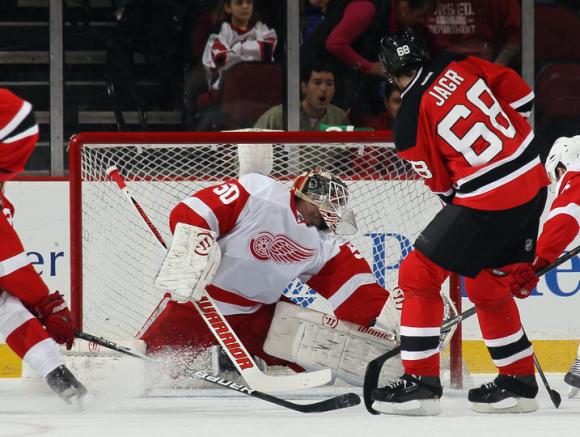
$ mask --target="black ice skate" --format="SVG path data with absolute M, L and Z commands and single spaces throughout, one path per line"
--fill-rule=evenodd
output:
M 86 389 L 64 365 L 61 365 L 49 373 L 46 377 L 47 382 L 51 389 L 60 396 L 63 400 L 69 404 L 74 403 L 80 403 L 82 399 L 87 393 Z
M 483 385 L 475 389 L 471 389 L 468 393 L 468 400 L 473 403 L 472 410 L 481 413 L 519 413 L 532 412 L 538 410 L 538 404 L 535 398 L 538 391 L 538 386 L 534 375 L 516 376 L 499 374 L 494 381 Z
M 439 377 L 416 376 L 407 374 L 404 374 L 392 383 L 382 388 L 378 388 L 373 391 L 371 396 L 374 401 L 373 406 L 376 410 L 386 414 L 413 415 L 437 415 L 441 413 L 440 400 L 443 390 Z
M 568 394 L 568 397 L 571 398 L 575 397 L 580 391 L 580 359 L 577 357 L 571 368 L 569 372 L 566 373 L 564 380 L 570 386 Z

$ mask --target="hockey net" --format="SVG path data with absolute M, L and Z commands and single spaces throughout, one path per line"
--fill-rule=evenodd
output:
M 301 171 L 319 166 L 331 171 L 348 183 L 349 203 L 357 218 L 358 233 L 347 237 L 368 261 L 378 282 L 389 290 L 396 286 L 399 263 L 411 250 L 414 239 L 441 207 L 441 203 L 416 176 L 409 164 L 397 158 L 389 134 L 385 132 L 235 132 L 213 133 L 116 133 L 87 133 L 74 136 L 70 146 L 71 196 L 71 306 L 80 329 L 93 334 L 114 339 L 135 337 L 164 294 L 152 285 L 165 253 L 117 186 L 107 176 L 107 169 L 115 165 L 124 177 L 130 190 L 167 243 L 172 239 L 168 225 L 169 212 L 177 203 L 201 189 L 239 176 L 241 159 L 243 166 L 263 163 L 263 151 L 272 151 L 270 176 L 289 187 Z M 294 281 L 282 292 L 297 304 L 325 309 L 323 299 L 298 281 Z M 453 385 L 461 383 L 460 337 L 460 331 L 452 343 L 450 371 Z M 248 149 L 257 155 L 248 157 Z M 457 292 L 451 296 L 457 302 Z

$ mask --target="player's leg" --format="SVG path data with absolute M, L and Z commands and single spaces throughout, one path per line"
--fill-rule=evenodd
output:
M 442 394 L 442 388 L 439 376 L 439 349 L 440 329 L 444 313 L 444 306 L 440 295 L 441 285 L 449 275 L 447 271 L 430 260 L 416 249 L 402 261 L 399 273 L 399 286 L 404 292 L 405 297 L 401 318 L 401 356 L 405 374 L 391 384 L 373 391 L 373 397 L 376 401 L 374 407 L 383 413 L 398 414 L 432 415 L 440 413 L 439 400 Z M 420 407 L 413 410 L 403 404 L 419 401 Z
M 70 372 L 64 365 L 64 359 L 57 346 L 40 322 L 24 305 L 19 297 L 32 304 L 40 302 L 48 295 L 48 289 L 42 279 L 28 261 L 20 240 L 4 214 L 0 214 L 0 240 L 3 244 L 0 248 L 0 338 L 5 341 L 13 351 L 41 376 L 46 378 L 49 385 L 60 397 L 69 402 L 74 398 L 80 398 L 86 394 L 86 389 Z
M 500 374 L 493 382 L 471 390 L 468 397 L 473 404 L 474 411 L 483 412 L 524 412 L 535 411 L 538 407 L 535 399 L 538 389 L 534 374 L 533 349 L 522 327 L 519 312 L 504 275 L 500 276 L 491 269 L 484 269 L 475 279 L 465 278 L 465 288 L 470 299 L 475 304 L 479 322 L 483 337 L 492 359 Z M 504 409 L 504 399 L 513 399 L 511 404 Z
M 25 362 L 40 375 L 45 378 L 51 389 L 67 402 L 71 402 L 75 398 L 79 399 L 86 394 L 86 389 L 64 365 L 64 359 L 55 342 L 49 336 L 37 318 L 27 310 L 19 299 L 5 292 L 0 292 L 0 342 L 5 342 Z

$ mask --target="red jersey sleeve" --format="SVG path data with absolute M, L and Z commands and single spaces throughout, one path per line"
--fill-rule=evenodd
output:
M 170 227 L 172 234 L 177 223 L 181 222 L 211 230 L 217 233 L 218 237 L 231 231 L 237 221 L 249 198 L 249 193 L 236 179 L 223 184 L 206 188 L 179 203 L 172 211 L 170 215 Z
M 335 315 L 340 319 L 366 326 L 370 325 L 377 317 L 387 300 L 389 295 L 387 291 L 377 283 L 368 263 L 352 245 L 346 244 L 340 246 L 340 252 L 329 260 L 318 273 L 314 275 L 308 280 L 307 284 L 327 299 L 335 309 Z
M 8 90 L 0 88 L 0 182 L 9 180 L 19 173 L 23 171 L 26 163 L 31 154 L 38 139 L 38 126 L 35 119 L 31 104 L 23 100 Z
M 367 0 L 357 0 L 349 3 L 345 9 L 341 20 L 332 31 L 329 35 L 326 42 L 326 49 L 344 63 L 349 66 L 355 69 L 360 70 L 365 74 L 369 72 L 372 63 L 356 52 L 352 47 L 353 41 L 361 35 L 370 25 L 376 13 L 375 5 L 371 2 Z
M 476 57 L 470 56 L 465 59 L 464 65 L 476 75 L 483 78 L 496 98 L 506 103 L 522 115 L 526 117 L 530 115 L 533 106 L 534 94 L 532 90 L 527 84 L 513 69 L 490 62 Z
M 538 240 L 536 255 L 552 263 L 561 255 L 566 248 L 578 235 L 580 228 L 580 172 L 574 172 L 575 174 L 563 183 L 560 187 L 559 193 L 551 205 L 550 212 L 544 226 L 540 237 Z

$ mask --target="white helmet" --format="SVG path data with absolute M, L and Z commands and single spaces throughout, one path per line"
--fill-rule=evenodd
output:
M 558 181 L 559 177 L 557 170 L 559 165 L 564 166 L 567 171 L 573 164 L 580 163 L 580 135 L 572 137 L 561 137 L 556 140 L 551 149 L 546 162 L 545 167 L 551 181 L 554 183 Z

